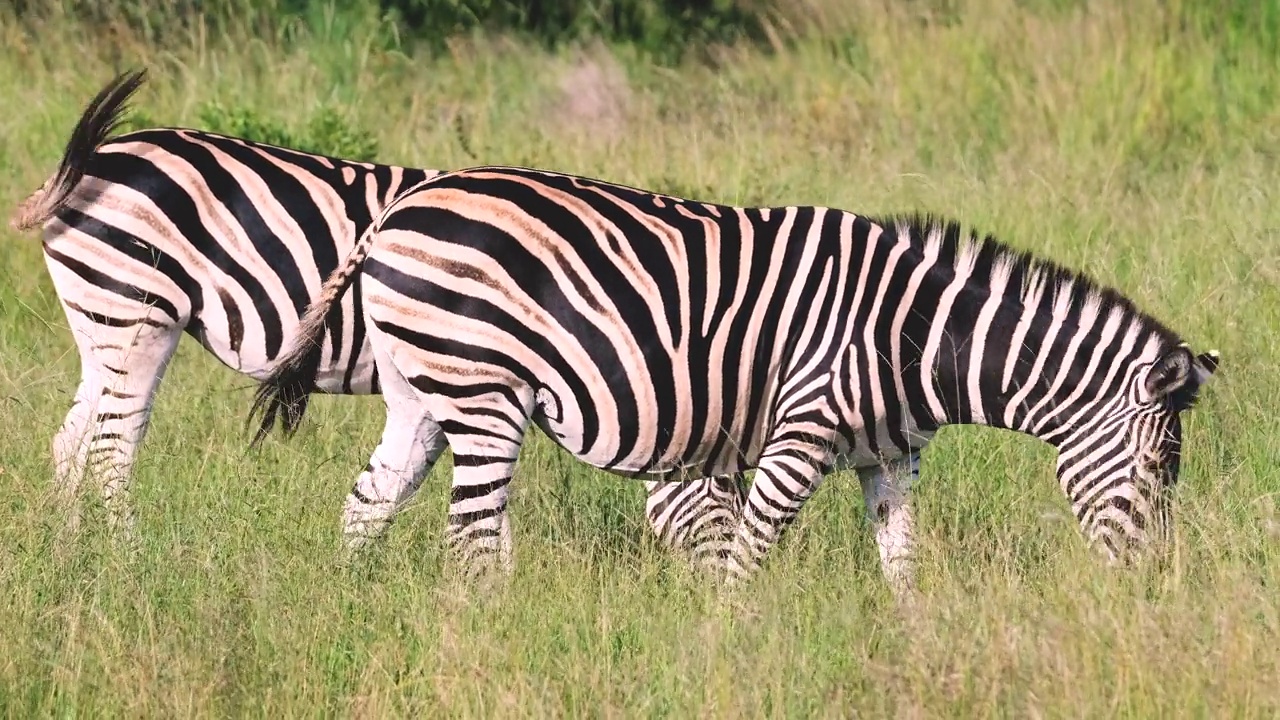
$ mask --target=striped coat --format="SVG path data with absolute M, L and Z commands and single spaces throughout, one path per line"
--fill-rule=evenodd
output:
M 731 536 L 714 554 L 733 578 L 750 574 L 828 472 L 841 466 L 860 470 L 888 576 L 898 582 L 908 577 L 911 526 L 908 490 L 921 450 L 943 423 L 985 424 L 1033 434 L 1059 449 L 1059 478 L 1088 538 L 1116 558 L 1146 541 L 1164 509 L 1161 489 L 1175 482 L 1181 437 L 1179 418 L 1217 366 L 1217 353 L 1193 354 L 1174 333 L 1119 294 L 1071 271 L 960 230 L 959 224 L 923 217 L 875 219 L 821 207 L 738 208 L 690 201 L 585 178 L 520 168 L 476 168 L 438 175 L 401 195 L 385 210 L 308 310 L 295 344 L 259 390 L 256 411 L 296 413 L 314 383 L 326 316 L 358 280 L 389 412 L 383 439 L 348 500 L 345 527 L 355 542 L 377 532 L 446 445 L 456 454 L 448 538 L 469 557 L 511 561 L 506 492 L 526 426 L 533 422 L 580 460 L 621 475 L 666 480 L 758 471 Z

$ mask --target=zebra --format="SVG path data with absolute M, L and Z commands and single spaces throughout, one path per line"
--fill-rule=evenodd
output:
M 265 378 L 284 347 L 293 340 L 300 314 L 358 237 L 397 193 L 439 173 L 435 170 L 347 161 L 193 129 L 149 128 L 115 136 L 133 95 L 145 81 L 145 68 L 116 75 L 86 106 L 67 144 L 56 172 L 15 210 L 9 225 L 18 232 L 42 227 L 45 261 L 80 355 L 81 377 L 71 408 L 52 441 L 55 485 L 66 499 L 74 499 L 88 470 L 98 474 L 110 524 L 128 530 L 133 524 L 128 487 L 136 454 L 150 423 L 152 402 L 184 331 L 227 366 L 253 378 Z M 314 384 L 315 392 L 342 395 L 379 394 L 380 384 L 368 341 L 358 288 L 332 309 Z M 647 508 L 650 525 L 660 540 L 698 556 L 697 538 L 731 521 L 714 497 L 723 485 L 739 493 L 741 478 L 710 478 L 686 485 L 651 485 Z
M 1166 495 L 1180 472 L 1181 412 L 1192 407 L 1220 362 L 1217 351 L 1196 354 L 1176 334 L 1116 291 L 1074 271 L 968 230 L 951 218 L 921 213 L 872 218 L 821 206 L 737 207 L 697 202 L 594 179 L 538 169 L 494 166 L 445 172 L 404 192 L 384 210 L 305 312 L 294 343 L 258 388 L 249 417 L 270 433 L 275 412 L 298 419 L 313 385 L 329 310 L 357 281 L 387 410 L 382 440 L 346 499 L 344 533 L 354 546 L 375 537 L 447 444 L 455 453 L 446 543 L 472 573 L 512 568 L 512 537 L 507 511 L 509 484 L 524 434 L 532 423 L 579 460 L 621 476 L 661 481 L 755 471 L 754 480 L 716 557 L 719 575 L 732 584 L 751 577 L 829 471 L 855 469 L 875 525 L 883 573 L 896 590 L 912 588 L 911 484 L 918 477 L 920 452 L 943 424 L 980 424 L 1027 433 L 1058 449 L 1057 477 L 1088 544 L 1114 563 L 1126 563 L 1161 542 L 1171 521 Z

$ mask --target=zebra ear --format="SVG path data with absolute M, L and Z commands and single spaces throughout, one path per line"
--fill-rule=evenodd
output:
M 1186 347 L 1177 347 L 1159 358 L 1149 369 L 1143 385 L 1146 402 L 1155 402 L 1182 388 L 1192 379 L 1194 358 Z
M 1168 397 L 1174 409 L 1179 411 L 1191 408 L 1198 398 L 1200 387 L 1212 377 L 1219 364 L 1219 355 L 1217 351 L 1211 351 L 1194 356 L 1187 347 L 1181 346 L 1165 354 L 1149 370 L 1143 385 L 1147 401 L 1154 402 Z
M 1197 387 L 1204 384 L 1211 378 L 1218 368 L 1220 360 L 1220 353 L 1216 350 L 1211 350 L 1196 356 L 1193 367 Z

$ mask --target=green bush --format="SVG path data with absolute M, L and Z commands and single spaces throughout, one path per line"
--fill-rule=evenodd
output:
M 252 28 L 261 37 L 289 38 L 295 28 L 332 36 L 334 27 L 348 30 L 369 22 L 389 21 L 394 31 L 383 33 L 380 39 L 390 46 L 406 40 L 426 50 L 442 50 L 450 37 L 475 32 L 514 34 L 551 47 L 588 39 L 631 45 L 658 62 L 672 62 L 709 43 L 751 42 L 763 45 L 766 21 L 772 17 L 819 16 L 842 5 L 841 0 L 821 0 L 802 6 L 789 0 L 9 0 L 19 16 L 57 14 L 100 26 L 122 23 L 142 33 L 151 42 L 162 42 L 199 21 L 215 30 L 232 25 Z M 1264 58 L 1280 58 L 1280 0 L 1171 0 L 1168 31 L 1173 35 L 1189 31 L 1211 41 L 1229 53 L 1261 51 Z M 903 4 L 925 13 L 936 22 L 958 22 L 964 3 L 956 0 L 903 0 Z M 1088 5 L 1086 0 L 1018 0 L 1018 4 L 1037 14 L 1072 12 Z
M 1250 50 L 1259 51 L 1263 57 L 1274 59 L 1280 58 L 1280 0 L 1184 0 L 1180 6 L 1179 20 L 1182 27 L 1193 28 L 1203 37 L 1211 41 L 1226 53 L 1233 56 Z
M 202 104 L 197 113 L 199 129 L 312 153 L 356 161 L 375 162 L 379 151 L 379 143 L 373 134 L 361 128 L 354 127 L 331 107 L 321 107 L 300 127 L 291 127 L 274 118 L 267 117 L 254 110 L 241 106 L 227 106 L 215 101 Z M 138 130 L 161 125 L 148 113 L 141 109 L 133 109 L 122 126 L 123 131 Z
M 162 42 L 180 34 L 198 20 L 212 26 L 215 30 L 220 29 L 229 21 L 237 21 L 260 27 L 269 27 L 273 20 L 284 20 L 289 0 L 9 0 L 18 17 L 42 16 L 59 19 L 72 18 L 90 26 L 103 27 L 119 24 L 132 28 L 150 42 Z
M 198 115 L 201 129 L 308 152 L 359 161 L 374 162 L 378 152 L 378 142 L 372 134 L 362 129 L 354 128 L 333 109 L 326 107 L 316 112 L 305 125 L 298 129 L 289 128 L 280 122 L 243 107 L 227 107 L 216 101 L 202 105 Z

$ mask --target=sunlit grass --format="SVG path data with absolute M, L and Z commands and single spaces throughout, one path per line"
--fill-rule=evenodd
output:
M 292 45 L 203 38 L 163 51 L 68 24 L 33 29 L 0 22 L 0 204 L 10 208 L 50 173 L 79 111 L 116 65 L 149 64 L 153 77 L 136 102 L 157 123 L 195 123 L 200 103 L 214 98 L 297 124 L 328 103 L 377 135 L 383 161 L 444 168 L 484 163 L 533 164 L 726 203 L 820 203 L 868 213 L 921 209 L 957 216 L 1014 244 L 1084 269 L 1126 292 L 1201 349 L 1220 348 L 1224 366 L 1187 422 L 1175 562 L 1166 574 L 1130 576 L 1105 570 L 1085 552 L 1053 481 L 1051 453 L 1031 439 L 975 428 L 946 428 L 927 451 L 918 495 L 923 601 L 900 612 L 885 589 L 853 476 L 832 476 L 750 590 L 725 603 L 648 539 L 641 485 L 585 469 L 538 436 L 527 446 L 514 491 L 517 574 L 487 598 L 442 580 L 439 551 L 450 462 L 447 456 L 368 568 L 340 569 L 336 562 L 339 504 L 382 431 L 379 399 L 319 397 L 299 437 L 249 453 L 243 426 L 252 386 L 186 341 L 164 384 L 134 484 L 141 542 L 136 550 L 113 545 L 91 503 L 84 533 L 66 552 L 57 552 L 47 444 L 69 405 L 79 369 L 34 236 L 0 235 L 0 705 L 6 716 L 97 715 L 757 716 L 939 715 L 1088 716 L 1271 716 L 1280 704 L 1280 514 L 1280 442 L 1273 410 L 1280 406 L 1280 206 L 1279 202 L 1280 86 L 1260 58 L 1170 30 L 1168 4 L 1139 0 L 1122 10 L 1045 3 L 1039 12 L 989 0 L 965 4 L 945 23 L 853 3 L 859 23 L 828 17 L 829 31 L 779 55 L 726 51 L 722 67 L 661 70 L 600 48 L 554 56 L 499 40 L 459 43 L 450 57 L 430 61 L 373 52 L 359 35 Z

